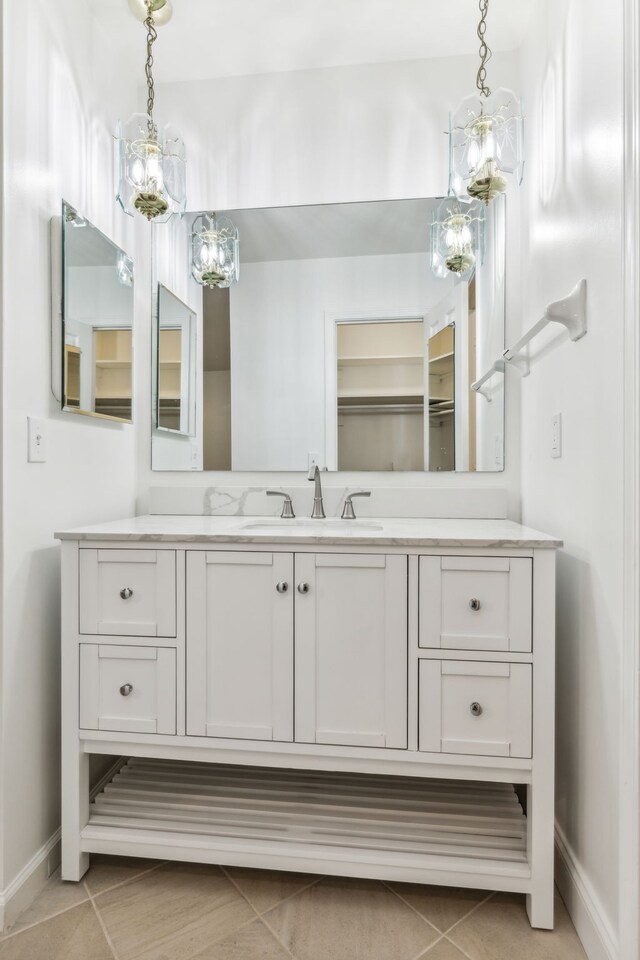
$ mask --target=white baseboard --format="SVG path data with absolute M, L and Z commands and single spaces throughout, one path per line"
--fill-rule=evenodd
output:
M 46 881 L 55 871 L 60 864 L 61 854 L 61 831 L 59 827 L 55 832 L 32 857 L 6 888 L 0 891 L 0 931 L 4 932 L 9 927 L 13 925 L 23 911 L 28 908 L 40 891 Z M 91 800 L 102 790 L 118 771 L 124 762 L 124 758 L 119 758 L 91 789 Z
M 556 854 L 556 882 L 576 930 L 589 960 L 621 960 L 616 936 L 592 886 L 561 828 L 556 822 L 555 832 Z

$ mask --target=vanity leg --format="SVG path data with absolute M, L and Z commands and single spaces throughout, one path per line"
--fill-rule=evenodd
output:
M 532 874 L 532 891 L 526 898 L 526 909 L 532 927 L 551 930 L 554 926 L 554 864 L 553 795 L 541 796 L 545 791 L 528 785 L 527 796 L 528 847 Z
M 61 801 L 62 839 L 62 879 L 72 881 L 79 881 L 89 868 L 90 856 L 80 850 L 80 834 L 89 817 L 89 756 L 82 749 L 79 733 L 78 683 L 80 664 L 79 658 L 78 617 L 79 603 L 78 586 L 79 553 L 78 542 L 64 541 L 61 546 L 62 602 L 62 793 Z
M 533 928 L 554 929 L 554 834 L 555 830 L 554 779 L 554 750 L 555 734 L 554 711 L 555 661 L 555 556 L 552 550 L 535 550 L 533 568 L 533 648 L 535 655 L 533 674 L 533 772 L 532 783 L 527 788 L 527 845 L 532 884 L 526 903 L 528 915 Z
M 64 881 L 79 881 L 89 868 L 90 855 L 80 850 L 80 832 L 87 822 L 89 814 L 89 757 L 76 746 L 75 750 L 63 750 L 62 817 L 62 863 L 61 874 Z

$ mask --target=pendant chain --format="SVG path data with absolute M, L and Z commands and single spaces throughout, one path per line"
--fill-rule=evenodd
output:
M 147 112 L 149 119 L 149 126 L 150 136 L 155 137 L 155 126 L 153 122 L 154 98 L 155 100 L 154 83 L 152 70 L 153 68 L 153 44 L 157 38 L 157 33 L 149 0 L 147 0 L 147 5 L 148 15 L 144 22 L 147 32 L 147 57 L 145 67 L 145 71 L 148 93 L 147 108 Z
M 479 6 L 481 17 L 477 30 L 477 35 L 480 42 L 479 53 L 481 59 L 481 63 L 477 75 L 477 87 L 483 97 L 490 97 L 491 91 L 486 82 L 486 65 L 492 55 L 491 51 L 487 44 L 485 39 L 486 27 L 486 20 L 489 4 L 489 0 L 479 0 Z

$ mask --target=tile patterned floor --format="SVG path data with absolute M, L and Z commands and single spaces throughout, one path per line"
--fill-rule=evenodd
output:
M 505 960 L 585 960 L 585 955 L 560 897 L 556 905 L 556 929 L 553 933 L 530 930 L 522 896 L 414 885 L 163 862 L 93 855 L 91 869 L 81 884 L 65 883 L 55 876 L 48 881 L 38 898 L 13 927 L 0 938 L 0 960 L 295 960 Z

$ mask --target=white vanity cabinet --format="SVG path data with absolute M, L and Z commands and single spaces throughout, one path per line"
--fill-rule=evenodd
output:
M 402 556 L 340 554 L 204 551 L 186 552 L 187 617 L 187 734 L 199 736 L 363 746 L 407 748 L 407 558 Z
M 251 525 L 246 518 L 145 517 L 58 534 L 63 543 L 63 877 L 78 881 L 97 852 L 525 892 L 532 925 L 551 928 L 553 919 L 555 548 L 560 542 L 506 521 L 387 520 L 368 527 L 294 524 Z M 122 757 L 106 782 L 89 791 L 89 755 Z

